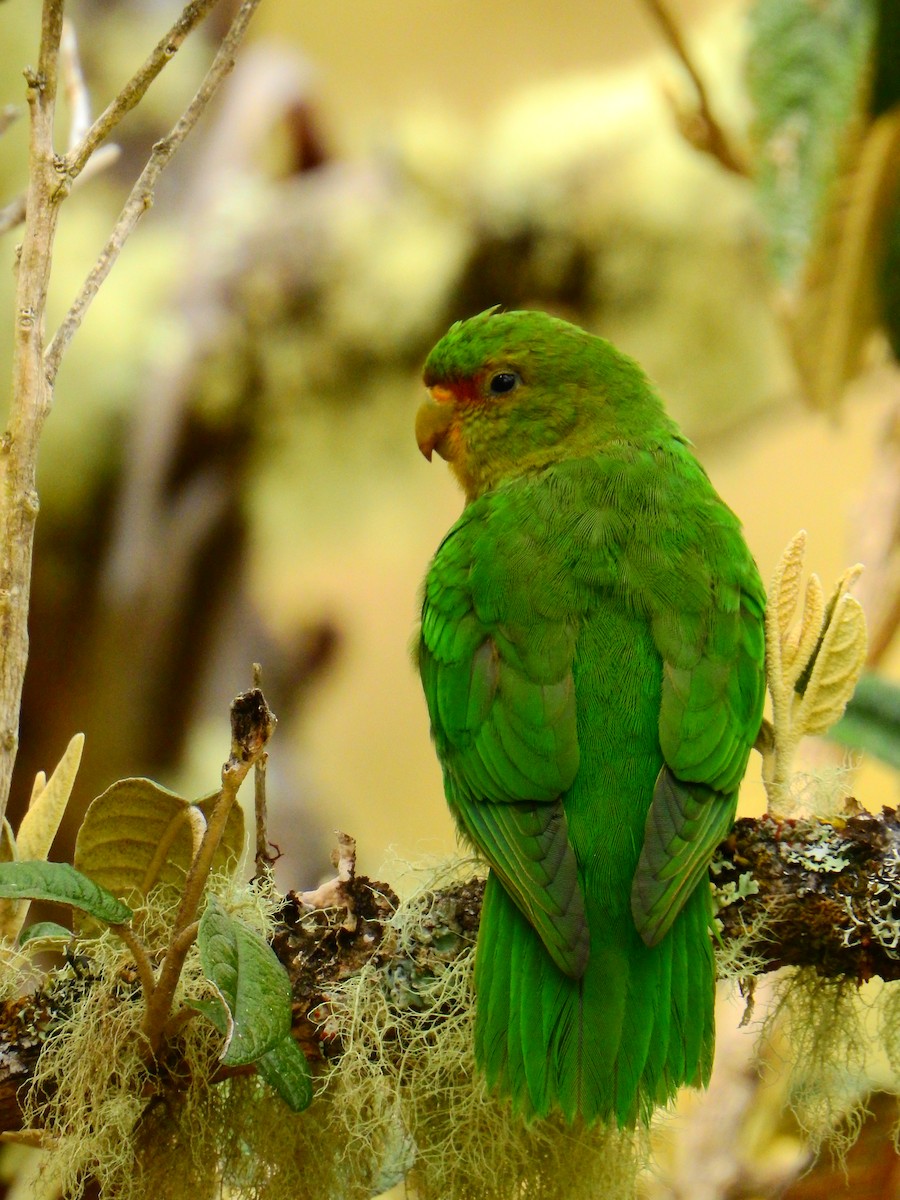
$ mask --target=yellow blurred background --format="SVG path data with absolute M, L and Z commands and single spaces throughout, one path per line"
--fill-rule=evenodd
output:
M 272 363 L 262 355 L 258 427 L 247 438 L 241 485 L 243 615 L 212 638 L 184 755 L 162 771 L 162 782 L 194 793 L 215 787 L 231 693 L 249 681 L 247 624 L 259 623 L 268 641 L 264 672 L 301 626 L 326 623 L 336 641 L 299 711 L 283 724 L 272 750 L 271 836 L 289 855 L 279 867 L 284 885 L 309 886 L 327 867 L 331 829 L 357 836 L 362 870 L 377 873 L 387 856 L 414 861 L 452 851 L 455 843 L 408 646 L 415 626 L 419 580 L 462 501 L 441 463 L 429 467 L 417 452 L 411 428 L 420 393 L 417 365 L 446 321 L 493 302 L 546 304 L 609 337 L 638 358 L 662 389 L 723 496 L 740 516 L 765 579 L 799 527 L 809 532 L 809 565 L 829 585 L 860 552 L 859 512 L 898 383 L 896 371 L 880 366 L 851 388 L 836 420 L 811 413 L 802 401 L 784 341 L 752 189 L 683 142 L 666 95 L 689 96 L 684 75 L 643 4 L 562 0 L 555 4 L 338 0 L 328 5 L 264 0 L 230 90 L 186 148 L 93 309 L 62 368 L 41 461 L 42 521 L 69 545 L 68 515 L 89 505 L 97 474 L 114 471 L 124 445 L 135 481 L 145 472 L 129 428 L 169 402 L 180 363 L 203 419 L 249 401 L 235 391 L 249 340 L 272 337 Z M 123 162 L 76 192 L 62 216 L 51 309 L 56 321 L 104 238 L 145 140 L 165 129 L 195 81 L 206 51 L 190 44 L 161 80 L 152 102 L 123 128 Z M 682 1 L 676 10 L 724 123 L 746 142 L 742 8 L 730 3 Z M 169 19 L 164 5 L 72 5 L 96 110 Z M 3 101 L 22 103 L 18 67 L 34 56 L 35 20 L 30 5 L 4 4 Z M 854 790 L 868 808 L 897 802 L 896 778 L 877 764 L 864 764 Z M 105 744 L 127 704 L 127 688 L 88 737 L 87 768 L 102 781 Z M 24 120 L 2 140 L 0 170 L 11 192 L 23 181 Z M 296 138 L 300 108 L 307 142 L 323 160 L 301 172 L 285 169 L 285 127 Z M 287 313 L 279 310 L 279 276 L 316 264 Z M 742 796 L 742 812 L 762 810 L 755 757 Z M 164 581 L 174 550 L 164 537 L 151 558 Z M 5 272 L 0 297 L 10 312 L 10 275 Z M 885 667 L 896 675 L 900 659 L 896 646 Z M 109 671 L 109 658 L 77 671 Z

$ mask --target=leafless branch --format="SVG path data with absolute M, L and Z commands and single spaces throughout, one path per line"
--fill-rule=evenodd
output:
M 72 180 L 79 174 L 95 149 L 105 140 L 126 114 L 140 102 L 154 80 L 172 59 L 189 34 L 220 0 L 192 0 L 184 9 L 176 22 L 158 43 L 141 67 L 89 128 L 79 144 L 72 149 L 66 160 L 66 170 Z
M 25 227 L 18 266 L 11 402 L 7 428 L 0 445 L 0 601 L 0 816 L 5 813 L 17 747 L 21 696 L 28 651 L 28 617 L 34 525 L 39 507 L 35 483 L 37 447 L 50 402 L 50 389 L 43 366 L 44 324 L 53 243 L 59 207 L 65 192 L 53 148 L 53 130 L 57 90 L 57 67 L 63 19 L 63 0 L 43 0 L 38 68 L 26 70 L 30 116 L 29 171 Z
M 222 81 L 233 68 L 237 49 L 260 0 L 244 0 L 201 85 L 188 107 L 167 136 L 156 144 L 146 165 L 135 185 L 105 246 L 48 348 L 45 358 L 46 375 L 51 385 L 55 379 L 62 355 L 119 255 L 123 246 L 143 215 L 153 203 L 154 191 L 160 174 L 195 125 Z
M 705 83 L 690 54 L 678 24 L 662 0 L 645 0 L 647 7 L 658 23 L 666 39 L 686 70 L 696 94 L 696 108 L 688 110 L 672 96 L 668 96 L 682 134 L 694 147 L 712 156 L 730 172 L 746 177 L 750 173 L 745 157 L 735 146 L 713 113 Z
M 243 1 L 198 92 L 167 138 L 157 144 L 103 253 L 45 354 L 45 311 L 58 209 L 99 144 L 135 105 L 184 40 L 218 0 L 192 0 L 140 70 L 67 155 L 56 155 L 52 144 L 60 64 L 64 0 L 43 0 L 38 67 L 26 71 L 30 115 L 29 182 L 24 202 L 15 201 L 0 212 L 0 231 L 25 220 L 18 270 L 11 406 L 7 428 L 0 441 L 0 654 L 0 818 L 5 814 L 17 750 L 21 698 L 28 653 L 28 625 L 34 527 L 38 509 L 35 475 L 38 446 L 61 356 L 139 217 L 150 206 L 157 177 L 200 116 L 217 87 L 233 66 L 236 49 L 260 0 Z M 83 88 L 73 44 L 66 53 L 65 77 L 74 114 L 73 129 L 77 136 L 84 120 Z

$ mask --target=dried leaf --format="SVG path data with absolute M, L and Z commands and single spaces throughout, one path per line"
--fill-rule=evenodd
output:
M 808 398 L 814 407 L 834 411 L 847 383 L 859 372 L 866 338 L 879 325 L 880 305 L 875 295 L 883 249 L 900 179 L 900 111 L 885 114 L 869 128 L 831 194 L 804 271 L 797 305 L 790 325 L 793 351 Z
M 43 777 L 43 771 L 36 778 L 29 809 L 23 817 L 17 835 L 18 854 L 21 859 L 38 860 L 46 859 L 65 812 L 80 764 L 85 740 L 82 732 L 73 736 L 51 776 L 39 791 L 39 784 Z

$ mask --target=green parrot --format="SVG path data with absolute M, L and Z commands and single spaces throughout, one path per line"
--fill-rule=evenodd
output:
M 738 788 L 761 723 L 764 689 L 764 590 L 736 518 L 720 498 L 640 367 L 605 340 L 539 311 L 490 311 L 453 325 L 427 358 L 423 378 L 430 395 L 416 416 L 416 440 L 429 461 L 434 451 L 447 460 L 466 493 L 465 508 L 438 548 L 425 578 L 417 658 L 450 809 L 462 835 L 490 865 L 476 952 L 475 1055 L 487 1078 L 526 1118 L 560 1110 L 566 1119 L 634 1126 L 670 1100 L 680 1085 L 706 1085 L 714 1052 L 714 968 L 708 864 L 734 820 Z

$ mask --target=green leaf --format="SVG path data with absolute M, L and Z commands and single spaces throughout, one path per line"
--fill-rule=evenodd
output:
M 872 754 L 900 771 L 900 686 L 869 673 L 859 680 L 855 693 L 848 703 L 844 717 L 828 732 L 830 738 L 850 748 Z
M 218 988 L 232 1016 L 234 1028 L 222 1058 L 226 1066 L 255 1062 L 291 1032 L 291 987 L 286 971 L 264 939 L 228 914 L 215 898 L 211 897 L 199 925 L 198 944 L 204 974 Z
M 900 45 L 900 0 L 878 0 L 878 16 L 873 78 L 869 108 L 872 115 L 877 117 L 895 106 L 900 100 L 900 55 L 897 50 Z
M 85 876 L 69 864 L 40 861 L 0 863 L 0 897 L 16 899 L 42 899 L 70 905 L 108 924 L 121 924 L 130 921 L 133 915 L 132 910 L 104 888 Z
M 68 942 L 73 935 L 70 929 L 55 922 L 46 921 L 35 923 L 23 929 L 18 938 L 18 945 L 23 946 L 30 942 L 39 941 Z
M 307 1108 L 312 1100 L 312 1077 L 308 1061 L 296 1041 L 288 1034 L 257 1060 L 256 1065 L 259 1074 L 294 1112 L 300 1112 Z
M 865 109 L 875 27 L 876 0 L 823 0 L 816 4 L 785 0 L 757 0 L 751 10 L 751 42 L 748 54 L 748 86 L 755 109 L 754 131 L 758 154 L 756 175 L 761 205 L 770 230 L 773 266 L 782 283 L 794 282 L 803 264 L 825 202 L 825 194 L 839 172 L 842 152 L 855 117 Z
M 117 781 L 90 804 L 77 836 L 74 858 L 75 867 L 133 907 L 140 907 L 149 889 L 158 886 L 171 892 L 174 900 L 180 897 L 195 848 L 204 831 L 214 797 L 207 797 L 193 804 L 148 779 L 135 778 Z M 236 803 L 230 813 L 223 839 L 213 861 L 213 870 L 235 870 L 243 850 L 244 834 L 242 809 Z
M 218 999 L 212 999 L 202 1000 L 192 1000 L 190 1006 L 211 1023 L 218 1032 L 227 1037 L 229 1033 L 229 1029 L 232 1024 L 229 1013 L 223 1001 Z

